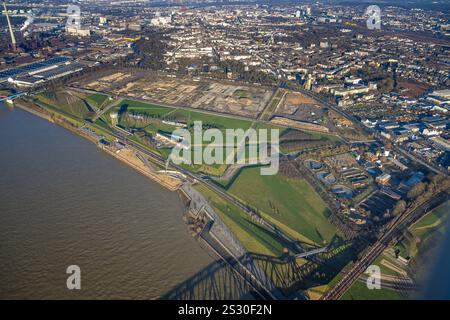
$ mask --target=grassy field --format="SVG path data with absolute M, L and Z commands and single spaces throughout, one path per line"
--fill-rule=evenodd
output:
M 241 129 L 246 130 L 250 128 L 252 124 L 251 120 L 240 119 L 206 113 L 187 110 L 180 108 L 176 108 L 168 107 L 129 100 L 123 100 L 118 106 L 114 108 L 116 111 L 141 113 L 156 119 L 154 123 L 148 127 L 149 132 L 156 132 L 157 130 L 166 131 L 170 131 L 176 128 L 172 126 L 163 124 L 162 125 L 161 120 L 165 120 L 186 123 L 191 132 L 194 121 L 202 121 L 203 129 L 216 128 L 224 132 L 225 129 Z M 261 129 L 268 129 L 268 139 L 270 139 L 271 135 L 270 129 L 280 129 L 280 136 L 288 129 L 268 124 L 260 123 L 255 128 L 257 131 Z
M 303 130 L 297 130 L 285 128 L 285 130 L 280 138 L 280 148 L 283 153 L 290 153 L 300 151 L 306 149 L 320 147 L 318 146 L 332 145 L 337 143 L 342 140 L 337 136 L 332 134 L 315 132 Z M 290 136 L 289 133 L 296 132 L 294 131 L 301 132 L 305 137 L 298 138 Z
M 307 293 L 312 300 L 318 300 L 336 284 L 343 278 L 343 275 L 339 273 L 339 274 L 332 279 L 329 283 L 324 285 L 313 287 L 307 290 Z
M 87 116 L 90 111 L 88 105 L 80 98 L 74 95 L 71 95 L 63 91 L 59 91 L 55 92 L 47 92 L 40 94 L 36 95 L 35 98 L 42 102 L 52 106 L 76 117 L 83 119 Z
M 230 129 L 243 129 L 245 130 L 251 127 L 251 121 L 210 114 L 186 110 L 182 109 L 179 109 L 169 115 L 171 116 L 169 117 L 179 121 L 187 122 L 188 126 L 192 125 L 194 121 L 202 121 L 204 128 L 212 127 L 213 128 L 217 128 L 221 130 Z
M 383 288 L 379 290 L 373 289 L 375 290 L 369 290 L 365 282 L 357 281 L 343 296 L 340 300 L 404 300 L 408 298 L 399 292 L 394 290 L 388 289 Z
M 79 128 L 83 126 L 92 130 L 99 136 L 102 136 L 109 141 L 113 141 L 114 137 L 112 136 L 108 127 L 101 123 L 100 119 L 96 122 L 97 126 L 92 125 L 89 123 L 81 119 L 76 115 L 67 111 L 66 109 L 61 107 L 54 104 L 56 102 L 51 103 L 45 102 L 47 101 L 52 102 L 52 100 L 41 96 L 35 96 L 40 106 L 44 107 L 44 108 L 55 116 L 61 118 L 70 123 L 75 127 Z
M 11 95 L 15 93 L 13 91 L 12 89 L 8 89 L 4 88 L 6 89 L 1 89 L 0 92 L 0 96 L 4 96 L 6 97 Z
M 264 176 L 260 175 L 260 168 L 249 168 L 243 170 L 235 181 L 230 187 L 229 192 L 251 206 L 257 208 L 264 217 L 276 224 L 279 228 L 293 236 L 301 241 L 322 245 L 329 242 L 335 234 L 336 230 L 326 218 L 329 212 L 324 202 L 306 181 L 297 179 L 291 179 L 280 175 L 270 176 Z
M 118 110 L 135 112 L 145 114 L 152 117 L 175 121 L 184 122 L 189 126 L 193 124 L 194 121 L 202 121 L 205 127 L 213 127 L 221 129 L 233 129 L 238 128 L 247 129 L 251 126 L 251 121 L 239 119 L 205 113 L 192 111 L 179 108 L 175 108 L 129 100 L 123 100 L 116 109 Z
M 313 139 L 330 141 L 334 142 L 341 141 L 341 139 L 337 136 L 332 134 L 317 132 L 305 130 L 300 130 L 312 136 Z
M 193 125 L 194 121 L 202 121 L 204 130 L 211 128 L 216 128 L 223 132 L 227 129 L 239 129 L 248 130 L 252 125 L 252 121 L 207 113 L 188 110 L 180 108 L 169 107 L 126 99 L 124 99 L 112 109 L 121 113 L 127 112 L 140 114 L 148 116 L 145 121 L 135 121 L 129 117 L 120 117 L 119 125 L 125 128 L 132 128 L 147 132 L 149 134 L 154 135 L 159 132 L 169 134 L 174 131 L 177 127 L 161 122 L 165 120 L 186 123 L 189 131 L 193 132 Z M 89 106 L 101 108 L 108 104 L 109 99 L 108 96 L 100 94 L 89 94 L 71 93 L 64 90 L 48 91 L 37 96 L 41 101 L 57 108 L 68 114 L 80 119 L 91 118 L 93 113 Z M 184 168 L 194 172 L 201 172 L 213 176 L 218 177 L 224 174 L 228 166 L 216 164 L 209 165 L 205 164 L 198 165 L 184 165 Z M 105 114 L 97 124 L 107 129 L 107 123 L 112 123 L 109 114 Z M 268 124 L 258 124 L 255 128 L 255 130 L 276 128 L 281 129 L 281 135 L 286 129 L 275 127 Z M 228 149 L 223 148 L 223 160 L 228 158 L 227 153 Z M 160 150 L 159 153 L 168 156 L 168 151 Z M 248 142 L 246 148 L 246 158 L 248 161 Z M 203 150 L 210 142 L 203 142 Z M 270 140 L 270 129 L 268 137 Z
M 97 94 L 93 94 L 86 96 L 86 98 L 87 102 L 96 107 L 99 108 L 105 104 L 109 97 L 106 95 L 95 93 Z
M 278 257 L 282 255 L 284 246 L 281 242 L 250 219 L 247 214 L 234 205 L 228 203 L 212 191 L 201 185 L 196 185 L 195 188 L 203 194 L 215 211 L 231 230 L 236 237 L 249 252 L 266 255 Z
M 143 114 L 155 119 L 149 124 L 142 123 L 136 128 L 136 124 L 132 124 L 121 118 L 119 124 L 123 127 L 131 127 L 144 130 L 148 133 L 153 134 L 160 132 L 164 132 L 170 134 L 176 127 L 160 122 L 164 120 L 186 123 L 189 131 L 193 132 L 193 125 L 194 121 L 202 121 L 204 130 L 211 128 L 219 129 L 223 132 L 227 129 L 241 129 L 246 130 L 250 128 L 252 122 L 247 120 L 239 119 L 182 109 L 162 106 L 129 100 L 123 100 L 114 110 L 124 112 L 133 112 Z M 214 176 L 221 176 L 229 165 L 221 165 L 217 164 L 209 165 L 204 164 L 200 165 L 183 165 L 184 168 L 194 172 L 200 172 Z M 159 150 L 162 155 L 168 156 L 171 150 Z M 223 151 L 223 161 L 227 158 L 227 150 L 224 146 Z M 202 150 L 210 143 L 205 141 L 202 146 Z M 246 148 L 246 155 L 248 155 L 248 145 Z M 271 128 L 269 125 L 263 128 Z M 262 129 L 262 127 L 257 127 L 257 129 Z
M 425 238 L 431 234 L 432 232 L 441 229 L 445 229 L 447 220 L 450 216 L 450 202 L 446 202 L 446 203 L 432 211 L 425 216 L 412 226 L 411 225 L 410 231 L 415 235 L 420 237 Z
M 383 261 L 384 260 L 388 262 L 390 262 L 390 258 L 386 256 L 383 254 L 381 254 L 375 261 L 373 264 L 380 267 L 381 273 L 385 275 L 392 276 L 405 276 L 400 273 L 397 272 L 393 269 L 388 267 L 382 263 Z
M 412 240 L 408 241 L 402 241 L 395 247 L 400 250 L 400 255 L 406 258 L 410 257 L 414 258 L 420 251 L 420 247 L 426 243 L 429 239 L 438 238 L 442 235 L 444 235 L 448 227 L 448 220 L 450 217 L 450 202 L 446 202 L 446 203 L 435 209 L 411 226 L 408 230 L 412 236 Z
M 158 118 L 162 118 L 169 113 L 174 111 L 174 108 L 167 107 L 146 103 L 124 99 L 115 109 L 118 110 L 134 112 L 144 114 L 153 117 Z
M 44 102 L 40 101 L 39 100 L 39 104 L 42 108 L 43 107 L 53 115 L 57 116 L 67 121 L 73 125 L 73 126 L 78 128 L 84 125 L 84 121 L 79 119 L 79 118 L 72 115 L 54 106 Z

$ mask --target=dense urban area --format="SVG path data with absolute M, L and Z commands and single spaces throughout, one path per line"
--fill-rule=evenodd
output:
M 190 231 L 204 249 L 225 262 L 244 279 L 255 299 L 414 299 L 424 284 L 423 266 L 445 232 L 449 215 L 450 157 L 450 9 L 444 1 L 419 1 L 397 6 L 380 1 L 381 28 L 370 28 L 369 3 L 357 1 L 235 1 L 108 1 L 80 0 L 69 4 L 55 0 L 34 1 L 10 0 L 2 5 L 0 56 L 0 99 L 12 108 L 21 108 L 75 132 L 97 144 L 99 148 L 172 191 L 178 191 L 186 206 L 185 221 Z M 204 129 L 278 129 L 280 133 L 280 166 L 277 175 L 262 176 L 258 165 L 250 163 L 222 164 L 177 164 L 167 161 L 172 149 L 183 142 L 171 132 L 181 128 L 194 132 L 194 121 L 202 121 Z M 380 266 L 382 287 L 378 290 L 367 290 L 367 268 L 372 265 Z M 180 297 L 194 299 L 193 290 L 186 290 Z

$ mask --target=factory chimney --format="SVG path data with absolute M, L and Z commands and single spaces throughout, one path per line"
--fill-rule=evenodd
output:
M 5 14 L 6 16 L 9 29 L 12 42 L 12 50 L 15 51 L 17 50 L 16 40 L 14 35 L 10 20 L 8 13 L 8 11 L 6 5 L 6 1 L 3 1 L 4 11 L 5 9 Z

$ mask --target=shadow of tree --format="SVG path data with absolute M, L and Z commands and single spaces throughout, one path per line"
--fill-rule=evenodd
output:
M 119 116 L 125 113 L 126 112 L 127 112 L 129 105 L 127 104 L 122 104 L 120 107 L 118 112 Z

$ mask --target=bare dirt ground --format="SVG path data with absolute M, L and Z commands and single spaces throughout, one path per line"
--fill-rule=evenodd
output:
M 109 152 L 118 159 L 126 163 L 133 168 L 153 180 L 170 190 L 173 191 L 177 190 L 181 185 L 182 181 L 166 174 L 161 174 L 152 170 L 139 159 L 136 156 L 134 151 L 127 149 L 123 149 L 118 152 L 113 153 L 112 151 Z
M 88 77 L 75 83 L 78 87 L 105 92 L 111 94 L 147 100 L 151 103 L 158 103 L 182 107 L 187 107 L 236 115 L 255 119 L 265 108 L 269 103 L 273 95 L 273 89 L 257 86 L 225 82 L 211 81 L 195 81 L 191 79 L 152 74 L 146 74 L 131 70 L 112 70 L 108 72 L 100 72 L 96 78 Z
M 262 111 L 269 101 L 272 95 L 272 90 L 263 88 L 238 85 L 215 82 L 197 82 L 175 78 L 160 78 L 156 81 L 148 81 L 144 79 L 131 82 L 118 90 L 119 95 L 120 94 L 176 106 L 185 106 L 193 108 L 232 114 L 237 115 L 254 118 Z
M 322 105 L 317 101 L 301 93 L 295 92 L 288 92 L 284 97 L 276 111 L 276 114 L 286 114 L 291 116 L 297 120 L 318 124 L 325 124 L 327 115 Z
M 421 96 L 428 90 L 430 86 L 426 84 L 422 83 L 416 83 L 414 82 L 401 80 L 399 83 L 399 89 L 401 90 L 401 94 L 407 97 L 412 98 L 416 98 Z
M 286 103 L 291 104 L 297 105 L 304 104 L 311 104 L 318 105 L 319 103 L 313 99 L 301 93 L 290 93 L 286 95 Z

